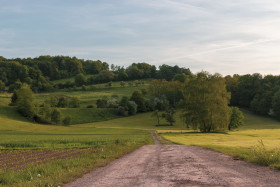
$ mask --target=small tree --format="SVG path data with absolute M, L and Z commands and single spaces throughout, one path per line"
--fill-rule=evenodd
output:
M 50 103 L 44 103 L 44 106 L 42 108 L 42 114 L 45 120 L 49 121 L 51 117 L 52 109 Z
M 35 99 L 34 94 L 30 88 L 27 84 L 23 84 L 21 88 L 16 92 L 17 99 L 16 100 L 16 107 L 18 112 L 20 113 L 24 116 L 29 118 L 32 119 L 35 114 Z
M 123 96 L 120 102 L 120 106 L 124 107 L 127 111 L 128 110 L 128 106 L 129 98 L 127 96 Z
M 112 81 L 111 81 L 107 83 L 106 87 L 110 87 L 108 88 L 112 87 Z
M 16 105 L 17 97 L 18 99 L 17 92 L 18 91 L 14 91 L 13 96 L 12 94 L 10 106 L 15 106 Z
M 63 121 L 63 125 L 67 126 L 71 124 L 72 120 L 72 117 L 70 116 L 66 116 L 68 117 L 65 117 Z
M 121 81 L 120 84 L 121 87 L 125 87 L 125 82 L 123 81 Z
M 77 97 L 73 97 L 70 99 L 69 106 L 72 108 L 79 108 L 80 106 L 80 102 L 78 98 Z
M 87 87 L 84 85 L 82 85 L 82 91 L 87 91 Z
M 66 108 L 68 106 L 69 102 L 67 98 L 66 97 L 63 97 L 59 98 L 58 102 L 57 107 L 64 108 Z
M 52 96 L 51 96 L 49 100 L 51 101 L 49 101 L 51 106 L 52 107 L 57 107 L 58 101 L 58 99 L 56 97 Z
M 51 115 L 51 121 L 57 124 L 59 124 L 59 123 L 61 119 L 61 114 L 59 110 L 55 109 L 54 109 Z
M 135 102 L 137 104 L 138 110 L 138 111 L 143 112 L 147 111 L 146 110 L 145 101 L 145 99 L 140 91 L 134 91 L 130 99 L 130 100 Z
M 165 113 L 162 114 L 162 116 L 166 121 L 170 123 L 170 126 L 173 126 L 173 123 L 175 123 L 175 120 L 174 115 L 176 111 L 175 112 L 174 108 L 170 108 L 166 110 Z
M 160 110 L 154 110 L 153 114 L 152 112 L 152 117 L 156 117 L 157 119 L 158 125 L 160 125 L 160 116 L 161 118 L 159 111 Z
M 137 110 L 137 104 L 133 101 L 128 101 L 128 106 L 127 104 L 128 108 L 128 112 L 131 116 L 132 115 L 136 114 Z
M 240 127 L 238 126 L 242 126 L 244 123 L 244 116 L 242 112 L 240 111 L 238 107 L 232 107 L 231 106 L 232 112 L 229 125 L 228 128 L 228 130 L 231 130 Z
M 106 108 L 107 106 L 107 99 L 103 98 L 102 99 L 98 99 L 96 102 L 97 108 Z
M 5 84 L 1 79 L 0 81 L 0 92 L 4 91 L 5 89 Z

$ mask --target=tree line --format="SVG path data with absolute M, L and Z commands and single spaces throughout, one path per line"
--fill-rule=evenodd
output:
M 237 106 L 249 109 L 255 113 L 255 114 L 276 117 L 274 118 L 280 119 L 280 76 L 269 75 L 263 76 L 258 73 L 254 73 L 256 74 L 236 75 L 231 76 L 229 75 L 225 77 L 227 90 L 231 92 L 231 96 L 230 105 Z
M 153 78 L 170 80 L 177 74 L 181 74 L 190 75 L 191 73 L 190 69 L 176 66 L 162 65 L 157 69 L 156 66 L 144 62 L 142 63 L 134 63 L 127 67 L 120 66 L 116 66 L 112 64 L 110 68 L 107 62 L 79 59 L 75 57 L 61 56 L 41 56 L 34 58 L 23 58 L 7 59 L 1 56 L 0 57 L 0 90 L 4 87 L 9 87 L 10 92 L 20 88 L 23 83 L 28 84 L 34 92 L 48 91 L 57 88 L 67 88 L 76 86 L 89 85 L 99 83 L 106 83 L 112 81 L 122 81 L 142 79 L 149 78 Z M 75 82 L 68 82 L 56 85 L 55 85 L 50 81 L 73 77 L 75 76 Z M 85 78 L 85 75 L 92 75 L 87 78 Z

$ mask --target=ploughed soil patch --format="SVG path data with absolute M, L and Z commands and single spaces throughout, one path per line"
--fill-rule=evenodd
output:
M 79 155 L 83 153 L 96 153 L 98 149 L 72 149 L 68 150 L 20 150 L 4 151 L 0 151 L 0 169 L 5 169 L 3 170 L 9 169 L 18 170 L 23 168 L 29 165 L 38 165 L 42 164 L 58 159 L 65 159 L 74 157 Z

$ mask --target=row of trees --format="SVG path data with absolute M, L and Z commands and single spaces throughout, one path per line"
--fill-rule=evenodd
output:
M 237 106 L 244 107 L 249 109 L 255 113 L 261 115 L 268 115 L 273 116 L 280 119 L 280 76 L 276 76 L 270 75 L 263 76 L 257 73 L 250 75 L 250 74 L 239 76 L 240 75 L 227 76 L 225 77 L 227 88 L 227 90 L 231 92 L 232 97 L 230 103 L 233 106 Z

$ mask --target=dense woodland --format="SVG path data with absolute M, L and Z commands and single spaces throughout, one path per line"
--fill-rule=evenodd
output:
M 183 73 L 187 75 L 191 74 L 190 70 L 176 66 L 162 65 L 157 71 L 156 66 L 145 63 L 134 63 L 126 68 L 112 65 L 109 69 L 109 64 L 105 62 L 79 59 L 75 57 L 61 56 L 42 56 L 35 58 L 25 58 L 7 59 L 0 56 L 0 81 L 8 87 L 10 92 L 20 87 L 22 83 L 26 83 L 30 85 L 31 89 L 36 92 L 47 91 L 57 88 L 67 88 L 76 86 L 89 85 L 99 83 L 104 83 L 112 81 L 121 81 L 142 79 L 149 78 L 154 78 L 170 80 L 174 77 L 174 75 Z M 68 82 L 61 84 L 54 85 L 50 81 L 66 78 L 77 76 L 75 82 Z M 84 75 L 90 75 L 87 79 Z
M 263 76 L 259 74 L 236 75 L 223 77 L 218 74 L 212 75 L 206 72 L 201 72 L 194 75 L 189 69 L 176 66 L 162 65 L 157 68 L 153 65 L 146 63 L 134 63 L 127 67 L 122 67 L 109 64 L 105 62 L 79 59 L 75 57 L 59 56 L 41 56 L 36 58 L 25 58 L 7 59 L 0 56 L 0 91 L 6 90 L 14 93 L 12 100 L 12 105 L 14 105 L 19 96 L 16 91 L 23 87 L 29 91 L 26 92 L 41 92 L 67 88 L 82 87 L 99 83 L 108 83 L 109 87 L 112 81 L 121 81 L 121 87 L 126 84 L 122 81 L 133 80 L 139 80 L 149 78 L 154 79 L 150 84 L 147 97 L 147 90 L 143 90 L 133 93 L 130 98 L 111 99 L 107 98 L 100 98 L 97 102 L 97 108 L 114 108 L 121 115 L 132 115 L 138 112 L 154 111 L 154 115 L 158 117 L 163 117 L 172 124 L 172 118 L 176 108 L 182 109 L 184 114 L 183 117 L 187 126 L 207 132 L 223 129 L 230 129 L 231 117 L 233 113 L 239 112 L 234 106 L 246 108 L 260 115 L 268 115 L 280 119 L 280 77 L 271 75 Z M 51 114 L 48 108 L 53 107 L 67 107 L 68 104 L 62 104 L 68 98 L 59 98 L 54 106 L 45 105 L 40 113 L 43 115 L 34 115 L 41 121 L 56 121 L 51 119 Z M 54 84 L 52 81 L 66 78 L 75 77 L 74 81 L 67 81 L 63 83 Z M 48 116 L 47 120 L 43 119 L 42 116 Z M 77 101 L 70 101 L 78 103 L 77 98 L 73 99 Z M 220 125 L 215 122 L 213 121 L 220 121 Z M 79 104 L 74 104 L 76 108 Z M 219 116 L 223 116 L 222 120 Z

